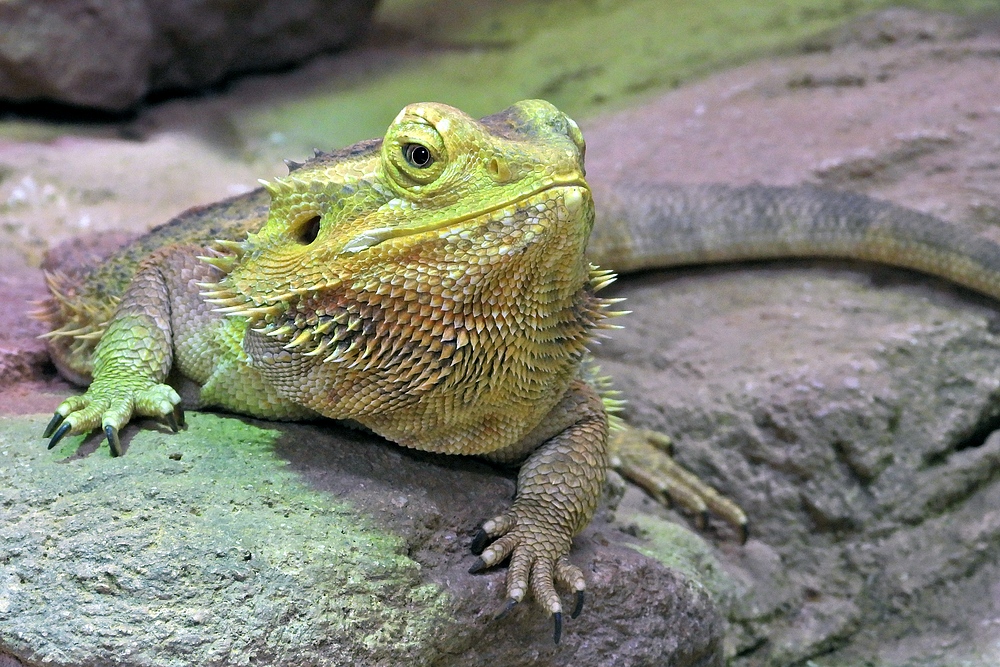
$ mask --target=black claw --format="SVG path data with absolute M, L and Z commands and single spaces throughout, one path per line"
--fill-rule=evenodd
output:
M 171 412 L 165 415 L 165 420 L 173 432 L 176 433 L 179 431 L 179 426 L 174 412 Z
M 584 591 L 576 591 L 576 599 L 574 608 L 571 614 L 571 618 L 575 619 L 579 616 L 582 611 L 584 603 Z
M 518 603 L 518 601 L 514 599 L 508 599 L 503 609 L 495 616 L 495 620 L 499 620 L 503 618 L 509 614 L 515 607 Z
M 562 616 L 561 612 L 557 612 L 553 614 L 554 622 L 554 634 L 553 636 L 555 645 L 559 643 L 561 637 L 562 625 Z
M 174 409 L 174 414 L 176 418 L 177 422 L 181 427 L 185 427 L 186 425 L 185 411 L 180 405 L 176 405 Z
M 49 450 L 53 449 L 71 429 L 72 425 L 68 422 L 64 422 L 55 432 L 52 437 L 47 446 Z
M 745 523 L 740 526 L 739 534 L 740 536 L 740 544 L 745 545 L 749 538 L 750 530 L 749 523 Z
M 666 509 L 673 509 L 675 505 L 674 499 L 668 494 L 670 493 L 665 491 L 659 494 L 659 498 Z
M 489 541 L 489 535 L 480 527 L 473 538 L 471 549 L 472 553 L 476 555 L 480 555 L 486 547 Z
M 43 433 L 43 438 L 48 438 L 52 436 L 55 431 L 60 425 L 64 421 L 65 417 L 58 412 L 55 412 L 52 418 L 46 427 Z
M 110 425 L 105 426 L 105 433 L 108 444 L 111 451 L 111 455 L 116 457 L 121 455 L 121 446 L 117 430 L 114 426 L 109 424 Z
M 469 574 L 477 574 L 483 572 L 487 569 L 487 565 L 485 563 L 482 558 L 477 558 L 476 562 L 473 565 L 469 570 Z

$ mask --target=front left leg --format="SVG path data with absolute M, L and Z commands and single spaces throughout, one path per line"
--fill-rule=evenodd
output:
M 668 507 L 675 503 L 693 513 L 699 529 L 706 527 L 710 514 L 720 517 L 738 532 L 741 544 L 745 544 L 749 535 L 749 524 L 747 515 L 734 501 L 724 496 L 674 460 L 672 454 L 672 444 L 669 437 L 656 431 L 631 427 L 626 425 L 616 431 L 609 440 L 610 465 L 625 478 L 641 487 L 656 500 Z
M 50 438 L 49 449 L 55 447 L 65 435 L 85 433 L 100 427 L 104 431 L 112 454 L 119 455 L 121 450 L 118 433 L 134 416 L 151 416 L 165 419 L 174 431 L 178 431 L 178 407 L 181 398 L 165 380 L 173 364 L 173 347 L 171 291 L 162 269 L 164 263 L 172 259 L 168 249 L 151 255 L 140 264 L 94 353 L 93 380 L 85 394 L 68 398 L 59 405 L 42 437 Z
M 576 602 L 571 616 L 575 618 L 582 608 L 585 583 L 582 571 L 566 558 L 574 536 L 588 524 L 596 509 L 603 485 L 608 462 L 608 419 L 601 399 L 593 388 L 582 381 L 574 381 L 563 398 L 546 418 L 522 443 L 489 458 L 500 461 L 507 461 L 537 442 L 541 442 L 524 462 L 519 471 L 517 497 L 509 510 L 485 522 L 473 542 L 472 550 L 481 556 L 471 570 L 474 574 L 510 558 L 507 580 L 507 611 L 523 599 L 529 588 L 535 599 L 554 617 L 554 639 L 557 644 L 561 635 L 562 607 L 556 583 L 576 592 Z M 490 538 L 496 540 L 487 547 Z

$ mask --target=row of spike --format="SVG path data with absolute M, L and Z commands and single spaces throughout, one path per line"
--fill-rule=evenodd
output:
M 602 373 L 598 365 L 588 356 L 581 368 L 581 375 L 599 394 L 608 416 L 609 429 L 613 432 L 624 430 L 625 424 L 621 415 L 627 403 L 622 397 L 621 392 L 613 388 L 613 381 L 611 377 Z M 626 300 L 622 297 L 615 298 L 596 298 L 592 312 L 597 310 L 602 317 L 594 325 L 596 329 L 622 329 L 621 325 L 611 324 L 607 319 L 626 315 L 632 312 L 627 310 L 609 311 L 609 307 Z M 605 288 L 616 280 L 617 274 L 610 270 L 590 264 L 590 287 L 595 292 Z M 594 338 L 607 337 L 604 333 L 597 333 Z M 593 341 L 599 344 L 599 339 Z
M 288 293 L 270 298 L 271 303 L 264 305 L 254 305 L 244 296 L 239 294 L 227 283 L 226 278 L 254 245 L 256 235 L 250 233 L 246 240 L 238 241 L 221 239 L 214 242 L 199 259 L 219 269 L 224 275 L 218 282 L 200 282 L 195 284 L 201 291 L 201 296 L 207 303 L 217 306 L 213 311 L 229 316 L 247 317 L 252 320 L 260 320 L 271 321 L 286 310 L 286 302 L 295 297 L 296 293 Z
M 612 432 L 624 429 L 625 425 L 621 415 L 628 402 L 621 397 L 621 392 L 614 388 L 613 379 L 609 376 L 604 374 L 594 359 L 588 355 L 580 367 L 579 376 L 595 389 L 601 398 L 609 418 L 609 426 Z
M 310 184 L 294 176 L 278 177 L 271 181 L 264 179 L 258 179 L 258 183 L 274 198 L 295 191 L 309 191 Z
M 595 298 L 589 312 L 593 318 L 593 326 L 597 329 L 607 330 L 622 329 L 621 325 L 612 324 L 606 320 L 628 314 L 632 311 L 624 310 L 611 311 L 606 309 L 612 306 L 625 301 L 625 297 L 612 297 L 610 298 Z M 617 275 L 614 271 L 600 268 L 591 263 L 589 271 L 589 283 L 591 290 L 595 293 L 607 287 L 616 280 Z M 604 337 L 604 334 L 597 334 L 597 337 Z
M 289 159 L 284 159 L 283 161 L 287 168 L 289 174 L 305 166 L 308 162 L 299 162 Z M 314 155 L 314 159 L 325 157 L 329 154 L 318 148 L 313 148 Z
M 325 188 L 328 183 L 321 179 L 305 180 L 291 174 L 304 167 L 306 163 L 299 163 L 289 160 L 284 160 L 289 169 L 289 176 L 274 178 L 272 182 L 265 179 L 258 179 L 258 183 L 274 198 L 289 193 L 317 192 Z
M 239 261 L 241 261 L 249 249 L 249 241 L 217 240 L 205 249 L 207 254 L 198 256 L 200 260 L 217 268 L 225 274 L 230 273 Z
M 59 327 L 40 335 L 44 339 L 71 338 L 83 342 L 96 343 L 104 334 L 109 320 L 117 308 L 120 298 L 115 296 L 107 296 L 104 302 L 99 305 L 73 294 L 69 286 L 74 282 L 65 274 L 59 271 L 45 272 L 45 278 L 51 297 L 35 303 L 36 309 L 29 314 L 34 319 L 45 322 L 51 326 L 62 323 Z
M 359 350 L 363 343 L 364 348 L 347 368 L 355 368 L 367 359 L 367 363 L 360 369 L 363 373 L 375 367 L 386 367 L 399 352 L 394 346 L 409 342 L 409 338 L 390 331 L 377 335 L 362 336 L 356 334 L 347 346 L 339 345 L 330 355 L 323 359 L 324 362 L 342 362 Z M 467 334 L 463 342 L 463 330 L 454 343 L 444 342 L 437 338 L 432 338 L 427 347 L 414 346 L 414 351 L 420 350 L 422 354 L 427 354 L 442 362 L 447 361 L 451 364 L 457 362 L 456 351 L 468 341 Z M 305 353 L 305 356 L 317 356 L 335 341 L 336 336 L 324 338 L 319 347 L 327 340 L 332 341 L 324 348 Z

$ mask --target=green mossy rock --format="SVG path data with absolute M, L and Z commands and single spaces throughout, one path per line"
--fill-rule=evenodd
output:
M 466 572 L 475 559 L 467 549 L 474 526 L 510 501 L 513 479 L 474 461 L 409 453 L 372 436 L 329 425 L 283 425 L 191 412 L 186 429 L 176 435 L 148 421 L 126 428 L 126 455 L 113 460 L 99 438 L 72 438 L 50 453 L 39 438 L 45 418 L 6 418 L 0 421 L 0 660 L 17 658 L 14 664 L 81 665 L 463 665 L 481 663 L 512 665 L 600 665 L 617 655 L 639 664 L 665 656 L 675 665 L 720 665 L 723 625 L 705 588 L 616 542 L 630 539 L 602 521 L 581 536 L 572 557 L 590 576 L 587 607 L 578 619 L 567 620 L 560 646 L 553 645 L 551 620 L 529 603 L 502 619 L 493 618 L 503 605 L 504 570 L 474 577 Z

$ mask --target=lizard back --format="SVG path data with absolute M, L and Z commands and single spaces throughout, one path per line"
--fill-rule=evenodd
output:
M 267 194 L 262 188 L 209 205 L 191 208 L 167 223 L 158 226 L 103 258 L 96 258 L 85 265 L 62 267 L 58 257 L 47 259 L 51 267 L 45 274 L 51 296 L 39 304 L 35 316 L 47 324 L 50 330 L 45 336 L 53 362 L 64 376 L 80 384 L 89 383 L 92 367 L 92 354 L 116 309 L 120 299 L 142 261 L 158 250 L 173 245 L 190 245 L 204 247 L 219 239 L 234 240 L 245 238 L 247 233 L 259 230 L 266 220 L 269 201 Z

